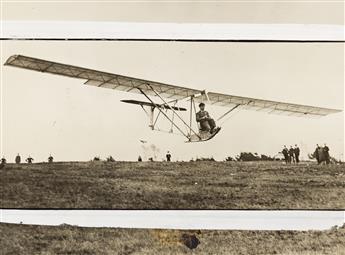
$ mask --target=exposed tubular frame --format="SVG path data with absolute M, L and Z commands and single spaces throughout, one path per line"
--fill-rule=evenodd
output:
M 169 120 L 172 126 L 171 125 L 171 130 L 172 132 L 172 127 L 174 127 L 184 136 L 190 141 L 192 133 L 193 134 L 194 134 L 200 139 L 201 139 L 200 135 L 192 128 L 192 108 L 191 109 L 190 120 L 190 124 L 188 125 L 182 117 L 170 106 L 169 102 L 165 101 L 160 95 L 157 91 L 155 91 L 148 83 L 147 85 L 154 94 L 161 99 L 166 106 L 173 112 L 173 117 L 171 118 L 161 109 L 160 105 L 154 102 L 141 88 L 137 88 L 140 92 L 142 94 L 155 106 L 151 108 L 151 113 L 150 117 L 153 118 L 153 109 L 156 108 L 160 111 L 157 117 L 154 122 L 152 121 L 150 122 L 150 126 L 153 130 L 158 118 L 159 114 L 161 114 Z M 177 116 L 188 129 L 189 132 L 185 132 L 175 123 L 174 118 L 175 114 Z M 175 105 L 178 100 L 174 100 L 171 102 L 175 102 Z M 193 100 L 193 96 L 191 96 L 191 100 Z M 192 103 L 191 106 L 192 107 Z

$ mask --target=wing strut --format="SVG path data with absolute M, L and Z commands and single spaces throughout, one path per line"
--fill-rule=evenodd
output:
M 155 105 L 156 108 L 171 122 L 173 126 L 174 126 L 182 133 L 180 134 L 184 135 L 188 140 L 189 138 L 188 134 L 187 134 L 179 128 L 171 118 L 160 108 L 158 104 L 154 103 L 153 99 L 152 101 L 151 99 L 142 89 L 138 88 L 139 91 L 154 105 Z M 174 111 L 170 106 L 171 105 L 168 105 L 170 109 Z M 154 92 L 156 93 L 155 90 Z
M 191 136 L 192 128 L 192 119 L 193 109 L 192 108 L 194 100 L 194 98 L 193 100 L 194 96 L 191 96 L 190 112 L 190 121 L 189 132 Z
M 156 92 L 151 85 L 147 84 L 147 85 L 155 94 L 157 96 L 163 101 L 165 105 L 167 105 L 168 108 L 173 111 L 173 112 L 182 122 L 186 127 L 190 129 L 191 133 L 187 136 L 186 136 L 189 140 L 189 138 L 191 134 L 192 133 L 193 133 L 198 137 L 200 138 L 199 134 L 193 130 L 191 126 L 186 123 L 183 119 L 173 108 L 173 107 L 170 106 L 169 103 L 168 103 L 162 98 L 158 92 Z M 173 123 L 172 119 L 171 122 Z
M 241 105 L 239 104 L 236 105 L 221 116 L 217 119 L 217 121 L 221 120 L 223 118 L 228 114 L 234 110 Z
M 156 124 L 161 113 L 160 111 L 159 111 L 153 124 L 153 129 Z
M 173 125 L 171 125 L 170 130 L 171 133 L 173 133 Z M 175 115 L 173 111 L 172 116 L 172 121 L 174 121 L 174 117 Z M 175 100 L 173 108 L 174 107 L 175 107 L 177 103 L 177 101 Z

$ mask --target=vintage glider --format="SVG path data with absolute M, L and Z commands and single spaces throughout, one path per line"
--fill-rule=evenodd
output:
M 41 72 L 55 74 L 85 80 L 84 84 L 98 87 L 118 90 L 122 91 L 142 94 L 147 98 L 148 102 L 133 100 L 123 100 L 123 102 L 133 104 L 140 105 L 148 115 L 150 119 L 150 126 L 152 130 L 157 130 L 156 124 L 160 115 L 162 115 L 171 122 L 171 129 L 169 132 L 173 133 L 173 128 L 175 128 L 183 135 L 187 138 L 187 142 L 197 142 L 206 141 L 214 137 L 217 132 L 212 134 L 208 132 L 193 129 L 192 125 L 193 119 L 193 109 L 196 114 L 195 102 L 205 102 L 212 105 L 223 106 L 229 108 L 218 120 L 223 118 L 235 109 L 241 109 L 261 111 L 265 111 L 269 113 L 283 114 L 291 116 L 308 117 L 319 117 L 334 113 L 341 112 L 341 110 L 332 109 L 303 105 L 251 98 L 212 92 L 206 92 L 202 90 L 176 86 L 110 73 L 85 68 L 19 55 L 13 55 L 7 59 L 5 65 L 17 67 Z M 188 110 L 186 108 L 178 107 L 175 104 L 183 100 L 187 100 L 190 104 L 190 115 L 189 120 L 184 120 L 179 112 Z M 153 101 L 152 96 L 160 99 L 161 103 L 157 103 Z M 174 119 L 175 117 L 179 119 L 182 124 L 178 124 Z M 156 109 L 158 112 L 157 116 L 154 115 Z M 149 107 L 149 112 L 144 109 Z M 185 127 L 186 131 L 182 129 Z M 168 110 L 171 115 L 168 114 Z

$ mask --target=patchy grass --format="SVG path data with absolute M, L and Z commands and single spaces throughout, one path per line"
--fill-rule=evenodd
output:
M 0 170 L 1 190 L 0 204 L 2 208 L 91 208 L 114 209 L 345 209 L 345 169 L 344 165 L 319 166 L 314 164 L 285 165 L 280 162 L 261 162 L 255 163 L 241 162 L 92 162 L 59 162 L 51 164 L 24 164 L 20 165 L 10 164 Z
M 341 228 L 324 231 L 246 231 L 232 230 L 224 231 L 202 230 L 197 231 L 179 230 L 118 229 L 112 228 L 84 228 L 65 225 L 59 226 L 41 226 L 10 224 L 1 223 L 0 228 L 0 245 L 3 255 L 10 254 L 72 254 L 76 255 L 87 254 L 208 254 L 275 254 L 298 255 L 341 254 L 345 254 L 345 229 Z M 181 238 L 182 234 L 193 234 L 201 241 L 195 250 L 191 250 L 182 243 Z

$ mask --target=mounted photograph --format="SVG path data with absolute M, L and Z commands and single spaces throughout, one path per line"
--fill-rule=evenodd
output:
M 310 9 L 307 4 L 245 4 L 223 4 L 224 8 L 210 4 L 202 16 L 179 16 L 177 10 L 183 7 L 170 4 L 176 15 L 174 19 L 164 6 L 156 5 L 156 17 L 141 11 L 141 21 L 133 5 L 111 3 L 97 6 L 91 3 L 69 5 L 64 19 L 53 16 L 62 8 L 60 4 L 33 4 L 29 5 L 6 4 L 1 45 L 1 166 L 0 207 L 10 209 L 200 209 L 324 209 L 345 210 L 344 127 L 344 33 L 343 14 L 335 4 L 316 4 Z M 192 10 L 196 5 L 185 4 L 182 10 Z M 80 14 L 89 13 L 93 17 L 73 16 L 71 12 Z M 275 10 L 281 15 L 267 15 L 267 10 Z M 34 19 L 36 10 L 40 10 L 42 19 Z M 101 16 L 91 10 L 103 10 Z M 250 19 L 246 16 L 248 12 L 253 14 Z
M 122 254 L 126 253 L 147 254 L 230 254 L 274 254 L 342 254 L 345 247 L 345 236 L 344 213 L 340 211 L 266 211 L 238 210 L 228 211 L 224 210 L 202 211 L 168 211 L 164 210 L 144 211 L 136 210 L 132 211 L 112 210 L 0 210 L 3 216 L 0 225 L 0 243 L 4 254 L 23 253 L 38 254 Z
M 3 145 L 4 151 L 2 167 L 1 208 L 88 208 L 121 209 L 345 209 L 345 173 L 343 161 L 344 119 L 342 110 L 344 101 L 343 44 L 236 43 L 175 42 L 22 41 L 4 41 L 3 46 Z

